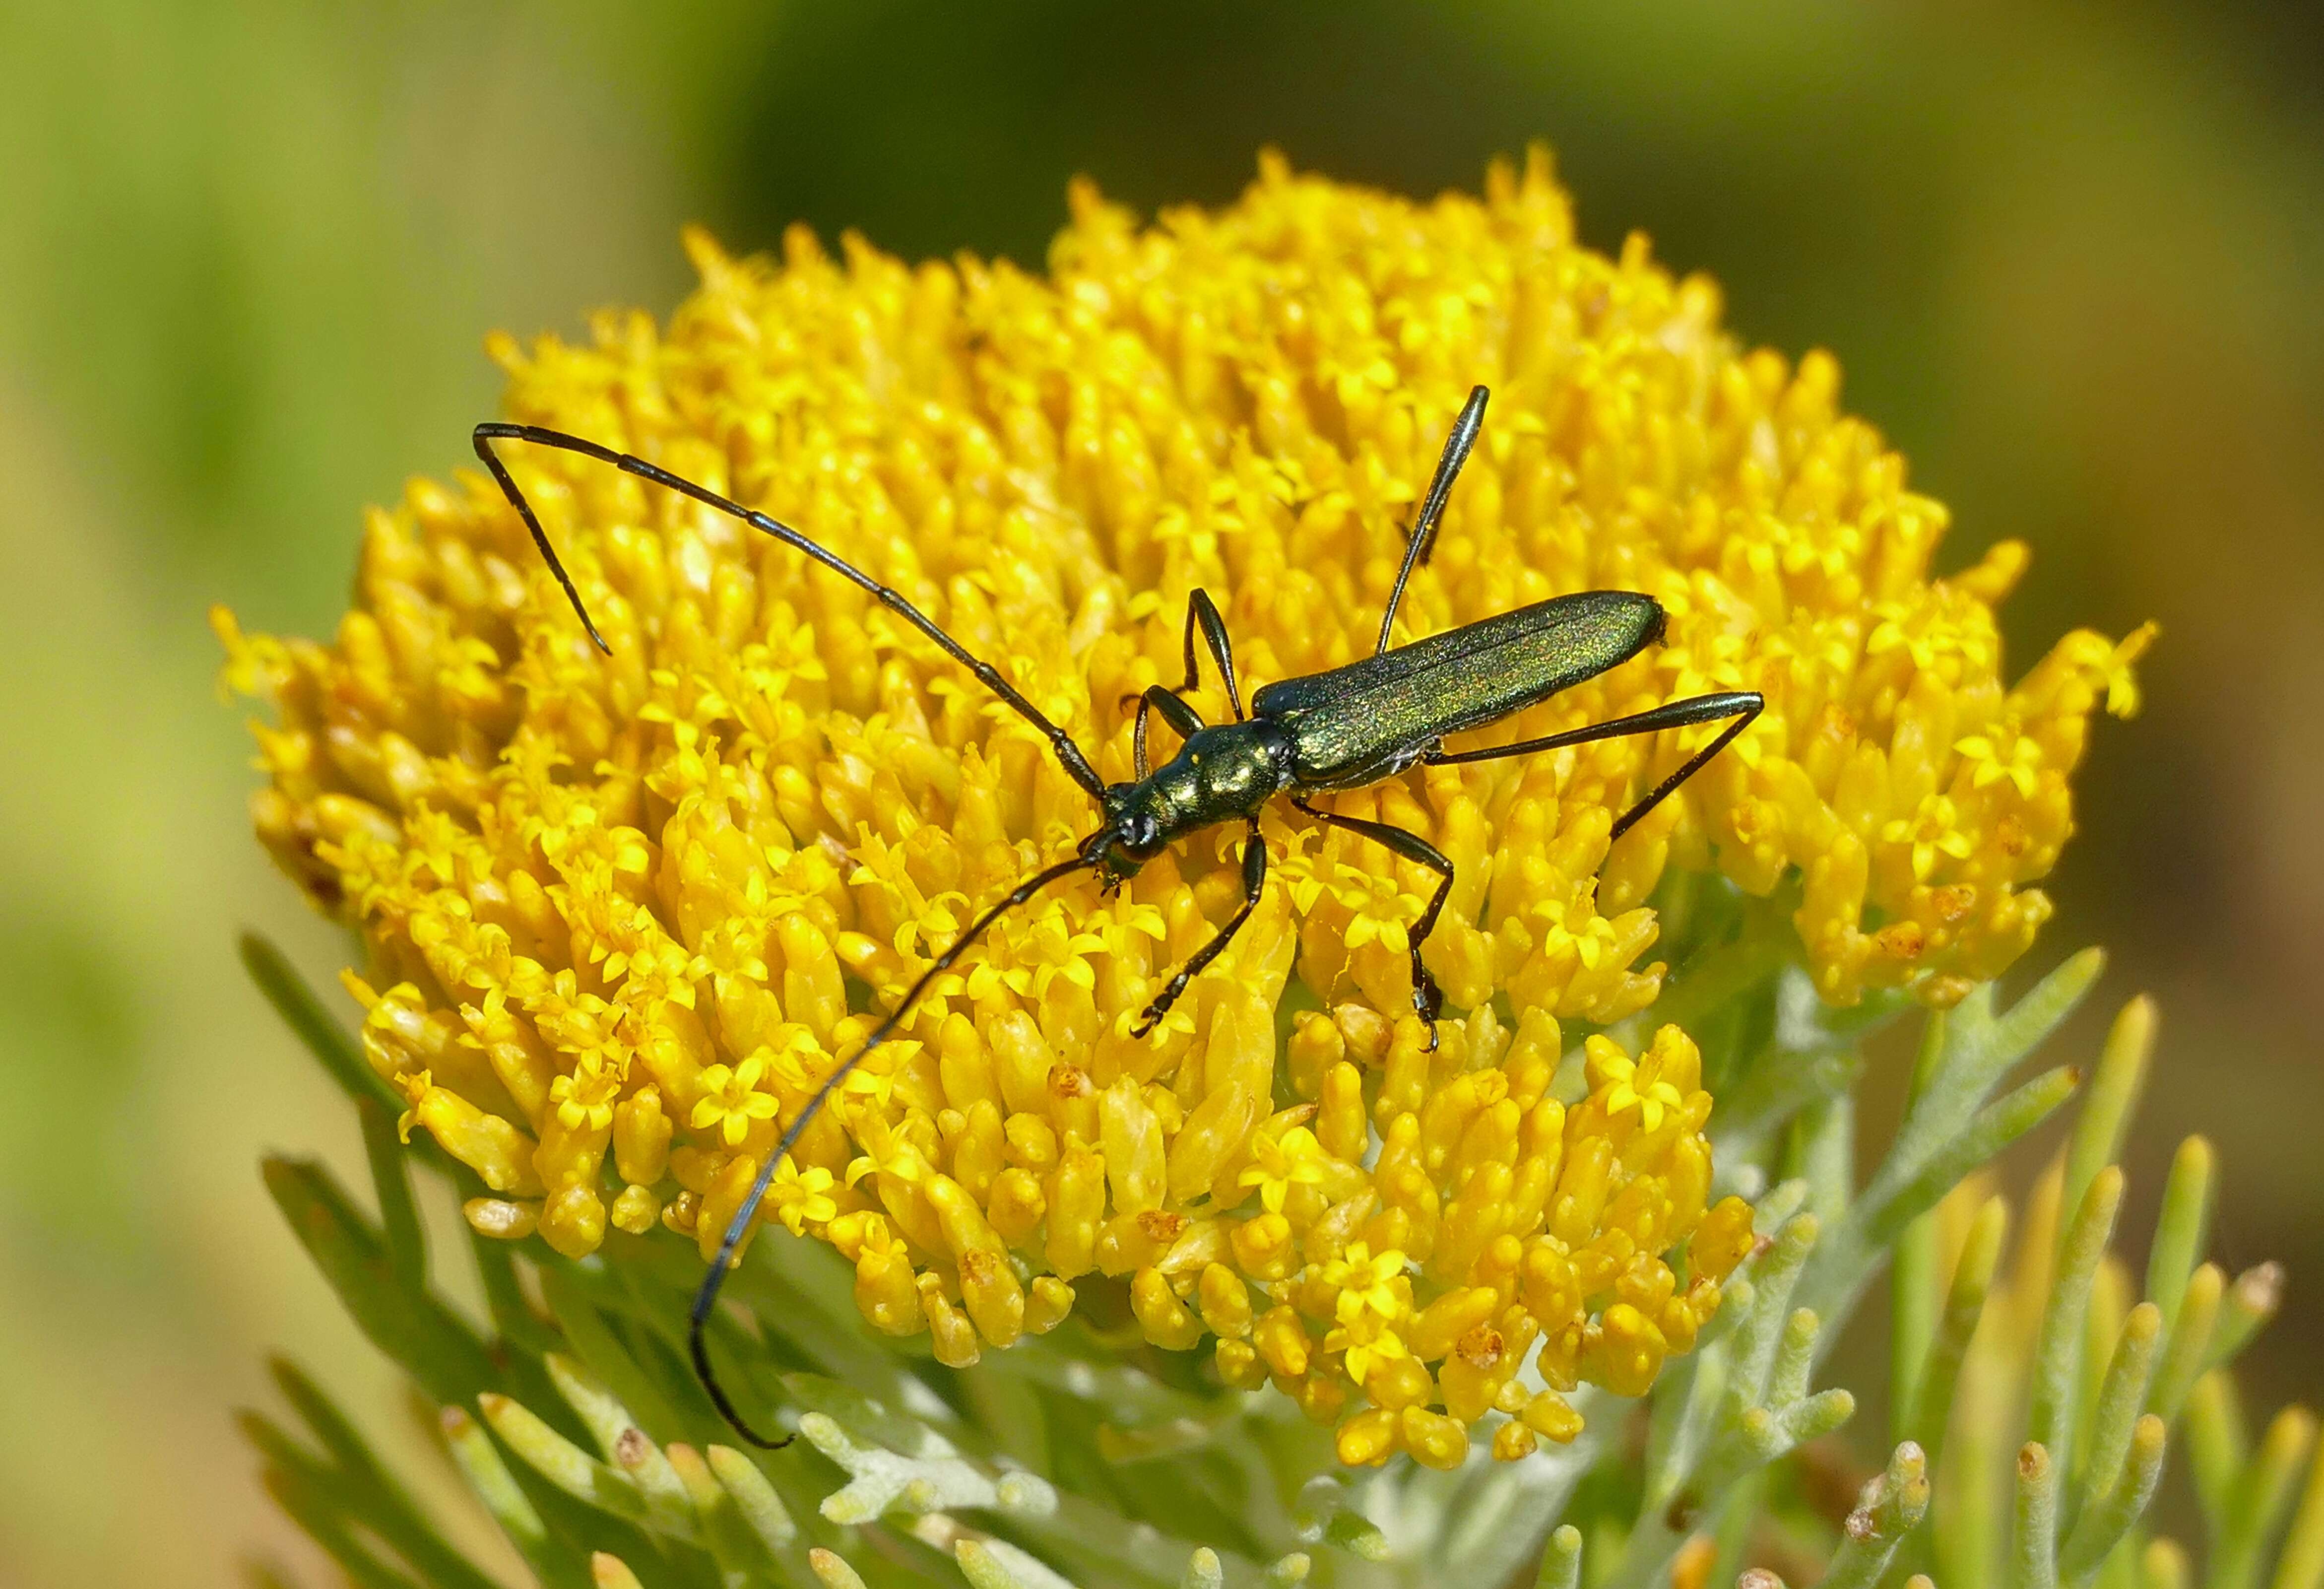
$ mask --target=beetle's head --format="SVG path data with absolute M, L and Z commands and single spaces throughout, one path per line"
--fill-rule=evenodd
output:
M 1110 785 L 1102 799 L 1104 825 L 1084 840 L 1080 854 L 1093 861 L 1102 883 L 1110 891 L 1132 876 L 1167 847 L 1166 826 L 1153 804 L 1149 786 L 1127 782 Z

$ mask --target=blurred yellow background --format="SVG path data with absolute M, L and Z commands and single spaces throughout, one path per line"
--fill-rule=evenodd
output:
M 2144 718 L 2102 728 L 2040 964 L 2093 940 L 2117 951 L 2108 993 L 2163 995 L 2163 1057 L 2135 1145 L 2129 1247 L 2141 1250 L 2169 1147 L 2196 1129 L 2224 1144 L 2223 1257 L 2292 1264 L 2289 1311 L 2251 1361 L 2261 1398 L 2317 1392 L 2324 1272 L 2324 23 L 2303 7 L 1728 4 L 1627 6 L 1285 5 L 668 7 L 10 0 L 0 25 L 0 1584 L 223 1584 L 251 1557 L 314 1562 L 258 1492 L 228 1409 L 266 1397 L 261 1353 L 285 1346 L 374 1418 L 402 1418 L 388 1378 L 280 1227 L 254 1168 L 267 1147 L 361 1162 L 351 1118 L 248 988 L 233 958 L 235 930 L 257 925 L 327 980 L 339 946 L 269 871 L 244 829 L 248 751 L 239 709 L 219 706 L 204 608 L 224 599 L 257 629 L 322 633 L 342 606 L 364 505 L 458 467 L 497 386 L 479 344 L 489 328 L 576 330 L 595 305 L 672 306 L 687 284 L 676 228 L 699 218 L 735 248 L 770 247 L 794 218 L 914 255 L 967 248 L 1038 264 L 1076 171 L 1136 207 L 1229 199 L 1269 141 L 1304 165 L 1421 195 L 1478 183 L 1487 157 L 1547 137 L 1596 246 L 1644 228 L 1663 259 L 1719 276 L 1740 335 L 1792 354 L 1828 346 L 1848 370 L 1849 405 L 1883 427 L 1958 519 L 1948 567 L 2010 535 L 2037 549 L 2006 623 L 2020 663 L 2070 624 L 2163 623 Z

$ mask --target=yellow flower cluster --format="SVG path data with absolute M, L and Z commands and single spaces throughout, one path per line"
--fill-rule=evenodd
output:
M 1801 868 L 1803 951 L 1827 998 L 1901 984 L 1941 1002 L 2022 953 L 2048 907 L 2033 888 L 2070 829 L 2069 777 L 2099 694 L 2126 710 L 2137 650 L 2078 632 L 2008 690 L 1990 608 L 2024 560 L 2008 546 L 1951 581 L 1926 577 L 1945 521 L 1868 427 L 1838 413 L 1832 362 L 1737 353 L 1710 282 L 1577 247 L 1566 201 L 1540 154 L 1469 197 L 1418 205 L 1293 174 L 1273 159 L 1240 204 L 1143 229 L 1082 188 L 1046 278 L 972 260 L 910 267 L 852 239 L 835 260 L 799 231 L 779 266 L 688 239 L 704 282 L 664 331 L 643 315 L 602 315 L 590 345 L 496 343 L 514 415 L 630 450 L 791 521 L 917 602 L 1087 745 L 1109 781 L 1130 776 L 1129 696 L 1178 676 L 1181 614 L 1195 586 L 1221 599 L 1248 688 L 1368 651 L 1411 507 L 1468 386 L 1493 386 L 1489 421 L 1400 621 L 1411 637 L 1584 587 L 1645 590 L 1670 611 L 1669 643 L 1491 732 L 1535 735 L 1710 688 L 1759 688 L 1768 712 L 1683 792 L 1609 846 L 1613 818 L 1713 729 L 1418 771 L 1332 803 L 1426 835 L 1459 868 L 1428 961 L 1457 1010 L 1433 1057 L 1409 1012 L 1406 940 L 1434 875 L 1288 808 L 1267 816 L 1272 881 L 1249 927 L 1148 1039 L 1130 1036 L 1134 1015 L 1237 902 L 1236 832 L 1199 837 L 1109 898 L 1080 878 L 1007 919 L 857 1073 L 779 1172 L 766 1215 L 848 1255 L 865 1316 L 958 1362 L 1062 1318 L 1081 1276 L 1119 1276 L 1149 1338 L 1185 1348 L 1209 1335 L 1229 1381 L 1272 1380 L 1339 1427 L 1347 1458 L 1456 1461 L 1486 1409 L 1516 1411 L 1493 1442 L 1504 1456 L 1579 1427 L 1554 1390 L 1585 1380 L 1635 1391 L 1692 1337 L 1750 1233 L 1740 1204 L 1704 1210 L 1709 1165 L 1692 1048 L 1668 1030 L 1638 1061 L 1593 1042 L 1586 1100 L 1549 1098 L 1560 1018 L 1603 1024 L 1646 1008 L 1661 987 L 1649 895 L 1666 866 L 1714 867 L 1758 893 Z M 711 1249 L 777 1133 L 974 910 L 1094 826 L 1090 803 L 1033 733 L 885 608 L 779 544 L 596 463 L 515 446 L 507 454 L 613 647 L 599 656 L 490 483 L 418 484 L 369 522 L 355 601 L 331 644 L 245 636 L 221 614 L 232 683 L 272 703 L 255 825 L 286 871 L 367 940 L 365 1049 L 422 1127 L 498 1194 L 470 1205 L 477 1227 L 577 1254 L 662 1224 Z M 1294 970 L 1323 1009 L 1281 1030 L 1276 1009 Z M 1525 1400 L 1511 1377 L 1530 1355 L 1553 1393 Z

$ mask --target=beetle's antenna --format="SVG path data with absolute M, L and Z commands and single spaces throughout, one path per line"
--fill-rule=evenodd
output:
M 681 494 L 777 539 L 850 580 L 918 629 L 1044 735 L 1063 768 L 1094 799 L 1102 800 L 1105 786 L 1075 740 L 1051 721 L 989 664 L 973 655 L 899 592 L 881 583 L 796 529 L 643 459 L 564 432 L 522 424 L 487 421 L 474 429 L 474 448 L 527 527 L 540 552 L 556 576 L 598 650 L 610 654 L 574 585 L 553 550 L 535 513 L 491 445 L 494 439 L 515 439 L 586 456 Z
M 839 1065 L 808 1099 L 760 1168 L 745 1198 L 732 1217 L 691 1309 L 688 1341 L 690 1357 L 700 1382 L 726 1422 L 748 1442 L 765 1450 L 787 1446 L 793 1436 L 771 1440 L 758 1434 L 741 1416 L 716 1379 L 707 1353 L 706 1326 L 736 1254 L 770 1186 L 777 1169 L 849 1075 L 885 1041 L 934 980 L 944 974 L 1000 917 L 1054 882 L 1100 865 L 1104 850 L 1102 845 L 1028 877 L 971 924 L 912 984 L 895 1008 L 874 1028 L 861 1049 Z
M 1392 626 L 1408 580 L 1416 567 L 1428 561 L 1435 534 L 1454 483 L 1480 431 L 1489 393 L 1487 386 L 1475 385 L 1450 432 L 1434 477 L 1409 536 L 1406 553 L 1384 611 L 1375 655 L 1388 650 Z

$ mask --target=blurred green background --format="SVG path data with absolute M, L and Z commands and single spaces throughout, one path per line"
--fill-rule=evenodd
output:
M 2117 951 L 2108 991 L 2163 997 L 2165 1052 L 2135 1143 L 2135 1252 L 2177 1135 L 2200 1129 L 2225 1147 L 2224 1255 L 2292 1263 L 2289 1311 L 2255 1358 L 2261 1395 L 2315 1394 L 2324 1312 L 2324 30 L 2313 7 L 1708 4 L 1652 8 L 1338 5 L 303 5 L 8 0 L 0 21 L 0 1584 L 222 1584 L 246 1555 L 311 1561 L 258 1492 L 226 1409 L 264 1395 L 260 1353 L 284 1345 L 375 1417 L 402 1416 L 387 1378 L 279 1227 L 253 1165 L 269 1146 L 361 1161 L 351 1121 L 241 979 L 234 933 L 258 925 L 327 977 L 338 947 L 270 872 L 245 832 L 243 713 L 217 704 L 204 608 L 225 599 L 254 628 L 323 633 L 343 604 L 363 505 L 462 462 L 467 424 L 493 410 L 487 329 L 576 331 L 594 305 L 671 306 L 687 284 L 675 231 L 699 218 L 734 247 L 767 247 L 797 218 L 913 255 L 966 248 L 1038 263 L 1076 171 L 1136 206 L 1231 199 L 1269 141 L 1304 165 L 1421 195 L 1479 182 L 1486 158 L 1546 136 L 1596 246 L 1643 227 L 1665 260 L 1717 273 L 1747 339 L 1840 356 L 1852 407 L 1882 425 L 1958 518 L 1950 567 L 2005 535 L 2034 542 L 2035 568 L 2006 615 L 2018 666 L 2070 624 L 2163 623 L 2144 718 L 2102 728 L 2041 963 L 2094 939 Z

